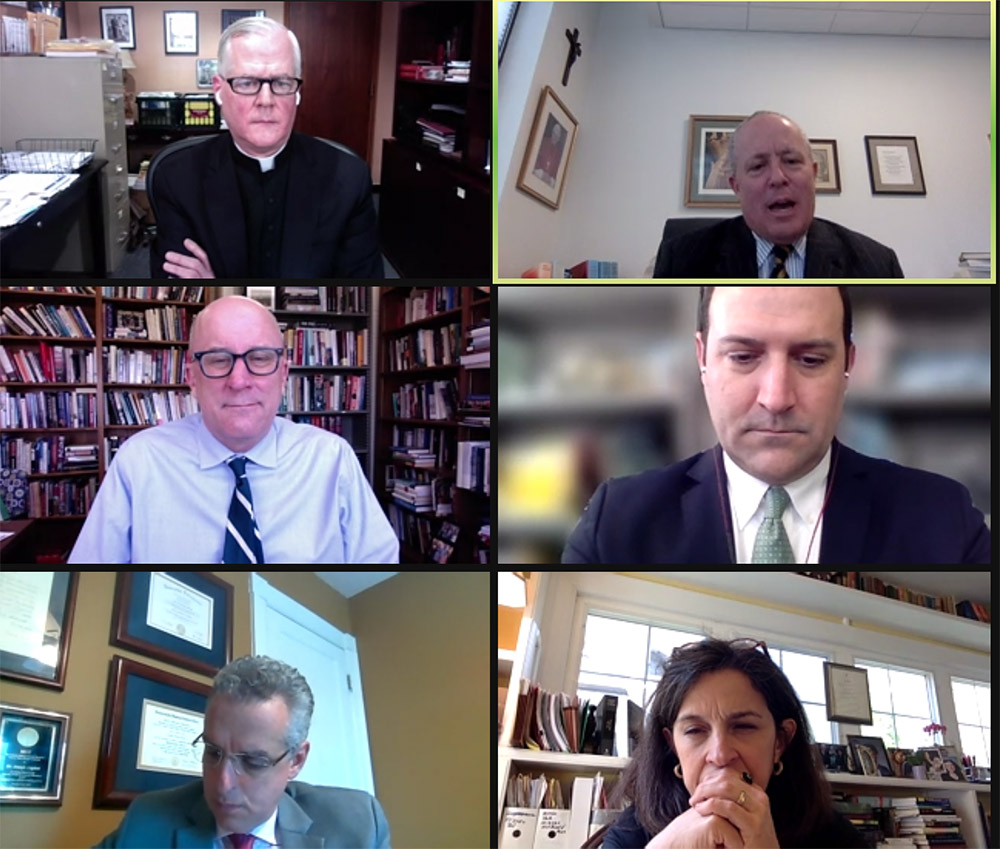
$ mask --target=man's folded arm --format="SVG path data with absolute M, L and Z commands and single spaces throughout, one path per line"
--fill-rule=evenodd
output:
M 579 521 L 569 537 L 562 555 L 562 563 L 569 564 L 597 564 L 601 563 L 598 551 L 597 538 L 598 526 L 607 493 L 607 482 L 601 484 L 592 497 Z

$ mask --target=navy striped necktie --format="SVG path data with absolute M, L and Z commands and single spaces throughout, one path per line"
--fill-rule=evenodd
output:
M 774 266 L 770 278 L 789 278 L 785 264 L 792 246 L 778 245 L 773 246 L 771 254 L 774 258 Z
M 254 514 L 251 491 L 246 472 L 247 457 L 239 456 L 227 461 L 236 476 L 236 483 L 232 498 L 227 521 L 223 560 L 223 564 L 259 564 L 264 563 L 261 540 Z

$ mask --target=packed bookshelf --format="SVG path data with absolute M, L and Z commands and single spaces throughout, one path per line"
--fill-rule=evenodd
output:
M 490 287 L 468 286 L 382 287 L 376 473 L 375 486 L 400 542 L 401 562 L 490 562 Z

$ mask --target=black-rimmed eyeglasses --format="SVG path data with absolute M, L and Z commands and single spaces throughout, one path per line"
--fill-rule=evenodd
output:
M 238 95 L 255 95 L 261 90 L 263 83 L 268 83 L 271 91 L 274 95 L 283 96 L 293 95 L 300 90 L 303 81 L 301 78 L 289 77 L 261 78 L 245 76 L 225 78 L 230 87 Z
M 273 767 L 288 755 L 294 749 L 290 748 L 276 758 L 271 758 L 265 755 L 244 753 L 235 753 L 226 755 L 222 749 L 204 740 L 202 733 L 191 743 L 194 748 L 200 742 L 204 745 L 201 758 L 203 765 L 215 768 L 219 767 L 227 760 L 232 760 L 235 773 L 251 777 L 258 776 Z
M 224 378 L 231 375 L 236 359 L 242 359 L 249 373 L 256 376 L 269 376 L 277 370 L 281 357 L 284 352 L 282 348 L 257 347 L 240 354 L 222 350 L 214 350 L 195 353 L 191 355 L 198 362 L 202 372 L 207 378 L 214 379 Z

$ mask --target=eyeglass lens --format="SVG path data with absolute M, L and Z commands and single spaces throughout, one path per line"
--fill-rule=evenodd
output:
M 258 93 L 265 82 L 269 85 L 272 92 L 276 95 L 292 95 L 300 88 L 300 82 L 297 78 L 291 77 L 266 78 L 246 77 L 236 77 L 229 80 L 231 88 L 238 94 L 252 95 Z
M 276 370 L 279 356 L 277 351 L 266 349 L 251 349 L 242 356 L 249 371 L 254 375 L 263 376 L 271 374 Z M 211 377 L 225 377 L 231 372 L 237 355 L 224 351 L 206 353 L 200 357 L 201 366 L 206 376 Z

